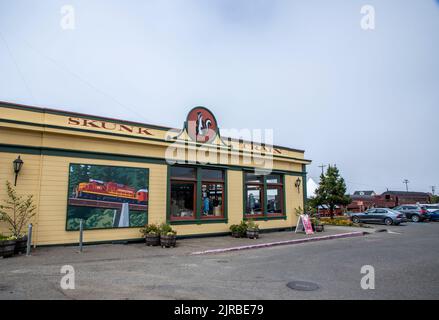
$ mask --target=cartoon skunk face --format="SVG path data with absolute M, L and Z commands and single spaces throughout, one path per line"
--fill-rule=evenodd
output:
M 203 136 L 207 135 L 211 126 L 212 122 L 210 119 L 204 120 L 201 112 L 198 112 L 197 114 L 196 131 L 196 135 L 199 136 Z

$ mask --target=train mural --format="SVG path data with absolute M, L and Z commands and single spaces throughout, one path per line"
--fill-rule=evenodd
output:
M 113 166 L 89 164 L 70 164 L 69 171 L 69 184 L 67 214 L 66 230 L 71 231 L 79 230 L 80 220 L 84 221 L 84 230 L 97 229 L 139 227 L 144 226 L 147 222 L 149 195 L 149 170 L 144 168 Z
M 87 199 L 105 201 L 111 201 L 127 203 L 146 205 L 148 201 L 148 190 L 144 189 L 136 190 L 135 188 L 114 182 L 107 182 L 96 180 L 90 179 L 89 182 L 83 182 L 78 184 L 75 191 L 75 197 L 79 199 Z

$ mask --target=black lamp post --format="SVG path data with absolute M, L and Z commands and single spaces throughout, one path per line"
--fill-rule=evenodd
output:
M 15 174 L 15 182 L 14 186 L 16 186 L 17 180 L 18 175 L 23 165 L 23 159 L 22 161 L 19 155 L 18 158 L 13 161 L 13 165 Z
M 296 188 L 298 189 L 298 193 L 300 193 L 300 191 L 301 179 L 299 178 L 298 177 L 295 183 Z

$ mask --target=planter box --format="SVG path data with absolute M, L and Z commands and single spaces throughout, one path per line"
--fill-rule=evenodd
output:
M 151 235 L 147 234 L 145 237 L 147 247 L 148 246 L 159 246 L 160 244 L 160 235 Z
M 14 254 L 16 242 L 16 240 L 8 240 L 6 241 L 0 241 L 0 257 L 8 258 L 9 257 L 13 256 Z
M 17 240 L 16 241 L 15 250 L 15 254 L 25 254 L 27 250 L 27 242 L 28 238 L 29 237 L 25 236 Z
M 259 230 L 257 229 L 247 229 L 246 233 L 248 238 L 251 239 L 258 239 L 259 237 Z
M 176 245 L 176 235 L 165 235 L 167 236 L 161 235 L 160 238 L 160 246 L 168 248 L 177 246 Z

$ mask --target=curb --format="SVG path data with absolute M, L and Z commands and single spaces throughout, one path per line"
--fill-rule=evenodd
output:
M 343 238 L 356 237 L 363 236 L 367 233 L 363 232 L 348 232 L 350 233 L 345 233 L 333 235 L 324 236 L 320 237 L 309 238 L 290 240 L 281 241 L 251 245 L 242 246 L 226 248 L 201 251 L 191 253 L 191 255 L 199 255 L 220 253 L 253 249 L 264 248 L 276 246 L 287 245 L 299 244 L 303 243 L 320 241 L 327 240 Z

